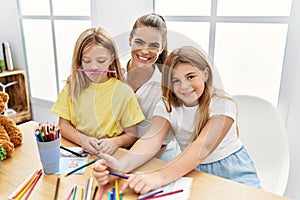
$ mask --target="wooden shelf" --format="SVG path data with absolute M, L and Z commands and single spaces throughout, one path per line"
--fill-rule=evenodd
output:
M 18 124 L 32 119 L 29 99 L 27 85 L 27 81 L 26 74 L 24 70 L 15 70 L 11 71 L 3 71 L 0 75 L 0 82 L 3 84 L 7 84 L 14 81 L 17 81 L 17 83 L 6 88 L 6 93 L 10 94 L 9 95 L 9 98 L 8 107 L 16 111 L 16 114 L 9 115 L 8 117 L 15 121 L 17 125 Z

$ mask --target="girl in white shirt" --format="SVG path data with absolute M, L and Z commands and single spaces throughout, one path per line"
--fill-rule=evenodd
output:
M 260 188 L 260 183 L 253 163 L 244 147 L 238 138 L 236 119 L 237 108 L 233 100 L 223 92 L 213 88 L 211 66 L 207 59 L 201 52 L 194 48 L 186 46 L 175 50 L 170 54 L 163 65 L 162 76 L 162 84 L 163 100 L 159 102 L 154 112 L 152 121 L 148 130 L 144 137 L 138 140 L 130 150 L 130 153 L 118 160 L 106 155 L 101 155 L 105 161 L 101 161 L 96 164 L 94 168 L 94 174 L 99 184 L 104 185 L 113 178 L 108 175 L 108 170 L 117 170 L 123 172 L 131 171 L 151 158 L 159 148 L 165 135 L 170 128 L 172 128 L 176 139 L 180 146 L 182 153 L 169 163 L 161 168 L 150 172 L 134 174 L 129 174 L 129 177 L 121 188 L 120 193 L 129 187 L 138 193 L 144 194 L 150 191 L 172 182 L 194 169 L 202 171 L 229 179 L 255 187 Z

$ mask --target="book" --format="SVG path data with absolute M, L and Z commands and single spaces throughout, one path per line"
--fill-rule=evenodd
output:
M 59 174 L 66 174 L 71 171 L 80 166 L 87 163 L 88 161 L 88 157 L 78 157 L 75 155 L 69 152 L 62 149 L 60 149 L 60 168 L 59 172 L 56 173 Z M 81 147 L 68 147 L 68 149 L 78 153 L 83 153 L 83 151 Z M 74 174 L 83 174 L 85 170 L 85 168 L 84 168 L 75 172 Z

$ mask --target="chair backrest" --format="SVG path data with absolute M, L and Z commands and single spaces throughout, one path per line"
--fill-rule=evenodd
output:
M 290 163 L 289 160 L 289 152 L 286 131 L 281 117 L 278 111 L 270 102 L 258 97 L 246 95 L 235 95 L 233 96 L 238 106 L 238 116 L 237 120 L 239 131 L 239 137 L 246 148 L 250 156 L 253 160 L 259 176 L 263 189 L 270 192 L 280 195 L 283 195 L 288 181 Z

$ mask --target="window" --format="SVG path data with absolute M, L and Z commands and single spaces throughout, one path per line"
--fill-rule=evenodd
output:
M 231 94 L 247 94 L 259 96 L 269 101 L 277 107 L 281 78 L 282 68 L 290 15 L 292 0 L 244 0 L 240 1 L 232 0 L 205 0 L 201 1 L 193 0 L 155 0 L 155 12 L 165 16 L 169 30 L 177 32 L 189 38 L 202 47 L 214 64 L 222 80 L 224 89 Z
M 41 0 L 37 1 L 33 0 L 19 0 L 18 2 L 21 26 L 23 30 L 23 36 L 27 68 L 29 75 L 29 84 L 32 98 L 40 99 L 54 102 L 63 86 L 65 81 L 70 73 L 73 49 L 78 36 L 82 31 L 91 26 L 91 11 L 90 0 L 82 0 L 78 1 L 70 0 Z

